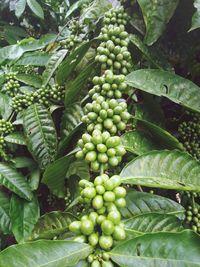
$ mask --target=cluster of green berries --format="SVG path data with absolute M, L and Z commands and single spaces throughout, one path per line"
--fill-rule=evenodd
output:
M 200 197 L 200 193 L 194 192 L 185 191 L 184 193 L 187 197 L 189 199 Z
M 20 84 L 17 80 L 16 77 L 17 72 L 11 72 L 7 74 L 6 75 L 6 81 L 7 81 L 4 85 L 4 90 L 8 95 L 12 97 L 14 96 L 19 92 Z
M 192 229 L 194 231 L 198 233 L 200 233 L 200 209 L 196 207 L 192 207 L 191 205 L 189 206 L 188 207 L 186 211 L 186 222 Z
M 65 93 L 65 89 L 64 86 L 60 86 L 57 84 L 52 85 L 54 86 L 43 86 L 35 92 L 34 91 L 33 95 L 38 102 L 46 106 L 49 106 L 49 102 L 53 102 L 57 103 L 62 101 L 64 98 Z
M 118 26 L 124 25 L 124 26 L 126 25 L 129 18 L 128 14 L 125 11 L 123 7 L 120 7 L 113 9 L 105 13 L 104 24 L 104 25 L 108 25 L 109 27 L 109 25 Z
M 8 134 L 12 132 L 13 132 L 14 128 L 11 122 L 7 121 L 3 119 L 1 119 L 0 122 L 0 134 L 4 134 L 2 135 Z
M 86 104 L 85 109 L 86 115 L 82 117 L 82 122 L 88 124 L 87 129 L 89 133 L 96 129 L 108 131 L 112 134 L 116 134 L 119 131 L 123 131 L 126 129 L 126 125 L 131 116 L 127 110 L 127 106 L 126 102 L 122 101 L 121 102 L 114 99 L 106 100 L 102 97 L 98 97 L 97 100 L 95 100 L 91 103 Z
M 95 76 L 92 81 L 94 85 L 92 89 L 89 91 L 89 95 L 91 96 L 93 100 L 96 100 L 98 97 L 100 95 L 107 98 L 111 98 L 120 99 L 122 96 L 122 94 L 127 92 L 128 88 L 128 86 L 126 82 L 125 81 L 125 76 L 121 74 L 122 75 L 114 75 L 112 71 L 110 70 L 106 70 L 104 74 L 105 75 L 99 76 L 101 77 Z
M 0 156 L 5 158 L 6 156 L 6 154 L 4 150 L 6 147 L 6 145 L 4 136 L 14 131 L 14 128 L 11 122 L 7 121 L 3 119 L 1 119 L 0 122 Z
M 82 41 L 81 37 L 77 36 L 73 34 L 70 35 L 70 36 L 65 39 L 61 41 L 60 40 L 60 44 L 62 47 L 63 48 L 67 49 L 72 50 L 79 45 L 80 45 L 80 44 Z
M 106 252 L 98 251 L 98 250 L 96 251 L 92 254 L 89 255 L 87 260 L 89 261 L 87 262 L 91 264 L 91 267 L 112 267 L 116 266 L 114 264 L 110 259 L 110 255 Z
M 65 199 L 64 197 L 66 207 L 68 207 L 71 203 L 72 201 L 70 192 L 68 188 L 67 187 L 67 191 L 65 197 Z
M 60 40 L 60 45 L 64 48 L 71 50 L 72 50 L 78 46 L 80 43 L 81 45 L 82 39 L 81 34 L 85 33 L 84 32 L 84 28 L 83 24 L 78 21 L 72 20 L 69 25 L 69 27 L 68 27 L 71 33 L 70 34 L 67 38 L 61 41 Z
M 69 226 L 70 231 L 78 235 L 83 235 L 84 242 L 88 241 L 90 245 L 94 247 L 98 246 L 104 250 L 109 250 L 113 245 L 114 241 L 120 241 L 124 240 L 126 236 L 124 228 L 124 225 L 121 220 L 121 215 L 118 209 L 125 207 L 126 203 L 124 198 L 126 194 L 126 190 L 121 186 L 121 179 L 119 175 L 115 175 L 110 178 L 107 174 L 103 174 L 96 177 L 93 183 L 83 179 L 79 183 L 81 190 L 81 194 L 80 201 L 83 203 L 89 203 L 91 207 L 91 212 L 87 215 L 83 215 L 80 221 L 73 221 Z
M 15 66 L 15 70 L 19 73 L 30 74 L 35 74 L 35 67 L 31 65 L 17 65 L 19 66 Z
M 115 73 L 121 73 L 125 75 L 130 71 L 132 67 L 131 60 L 131 55 L 128 49 L 129 39 L 128 34 L 125 30 L 125 26 L 128 15 L 124 11 L 122 7 L 113 11 L 107 12 L 105 16 L 104 23 L 104 27 L 103 27 L 99 36 L 101 43 L 97 49 L 97 54 L 95 58 L 96 61 L 101 63 L 102 70 L 111 69 Z
M 180 138 L 186 150 L 194 157 L 199 160 L 200 158 L 200 115 L 198 114 L 192 113 L 190 117 L 190 120 L 188 121 L 183 121 L 179 126 L 178 130 Z
M 83 134 L 81 139 L 79 139 L 78 144 L 78 145 L 81 149 L 76 154 L 76 158 L 79 159 L 83 159 L 90 164 L 91 169 L 94 171 L 99 171 L 101 167 L 105 170 L 108 169 L 108 166 L 112 166 L 112 167 L 116 166 L 122 161 L 122 157 L 124 156 L 126 152 L 125 148 L 121 145 L 119 136 L 111 136 L 109 132 L 107 131 L 102 132 L 99 130 L 95 129 L 92 133 L 91 135 L 87 133 Z
M 12 105 L 13 109 L 17 112 L 19 112 L 28 107 L 29 106 L 34 103 L 34 98 L 32 94 L 18 94 L 12 98 Z
M 5 140 L 3 135 L 1 135 L 0 138 L 0 157 L 1 155 L 3 151 L 2 151 L 5 147 Z
M 12 107 L 18 112 L 19 112 L 36 102 L 48 107 L 50 104 L 50 102 L 54 102 L 56 103 L 60 102 L 64 99 L 65 91 L 64 87 L 56 84 L 52 86 L 43 86 L 35 91 L 31 93 L 27 94 L 17 94 L 12 100 Z

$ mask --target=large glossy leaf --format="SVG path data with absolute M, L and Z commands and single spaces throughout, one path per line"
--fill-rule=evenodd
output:
M 23 54 L 24 53 L 23 49 L 15 44 L 16 45 L 12 45 L 6 46 L 2 48 L 0 48 L 0 64 L 1 64 L 6 60 L 12 60 L 20 58 Z
M 137 118 L 147 121 L 151 122 L 163 128 L 165 128 L 165 118 L 163 110 L 161 106 L 161 101 L 160 97 L 154 96 L 156 95 L 151 95 L 147 93 L 143 93 L 143 101 L 134 105 L 133 107 L 134 111 L 134 116 Z M 153 110 L 154 112 L 151 111 Z
M 47 63 L 45 71 L 43 73 L 43 85 L 45 85 L 46 86 L 54 73 L 65 57 L 68 51 L 69 50 L 63 49 L 55 52 L 51 57 Z
M 33 159 L 29 157 L 21 156 L 19 156 L 12 159 L 12 160 L 15 165 L 16 168 L 35 168 L 35 164 L 36 165 Z
M 124 146 L 126 150 L 131 152 L 137 155 L 141 155 L 145 153 L 146 152 L 153 150 L 160 148 L 159 147 L 156 143 L 152 141 L 150 136 L 143 132 L 138 130 L 134 131 L 127 132 L 121 136 L 121 142 L 123 146 Z
M 6 234 L 10 233 L 10 219 L 9 215 L 10 203 L 10 198 L 4 193 L 0 191 L 0 229 L 4 232 L 2 233 Z
M 196 267 L 200 266 L 200 237 L 196 234 L 191 231 L 186 231 L 179 233 L 161 233 L 147 234 L 130 240 L 120 244 L 113 249 L 110 253 L 111 258 L 115 262 L 120 266 L 127 267 L 131 267 L 135 266 L 140 267 L 158 267 L 162 266 L 169 267 Z
M 36 16 L 42 19 L 44 19 L 44 13 L 42 8 L 40 4 L 35 0 L 27 0 L 27 3 L 30 8 Z
M 31 52 L 33 53 L 26 53 L 14 64 L 19 65 L 26 65 L 41 66 L 45 66 L 47 63 L 50 57 L 47 53 L 41 52 L 35 52 L 37 53 Z
M 35 104 L 28 107 L 28 108 L 24 113 L 23 120 L 23 124 L 28 148 L 31 153 L 39 164 L 41 168 L 45 168 L 49 164 L 55 159 L 57 148 L 57 144 L 56 131 L 50 114 L 46 108 L 38 104 Z
M 33 240 L 40 239 L 51 239 L 55 236 L 63 233 L 68 230 L 68 227 L 70 223 L 74 220 L 75 220 L 75 217 L 70 213 L 58 211 L 54 211 L 52 212 L 44 214 L 46 215 L 41 216 L 34 228 L 33 230 L 31 239 Z
M 129 236 L 132 234 L 134 235 L 136 234 L 140 235 L 140 234 L 156 232 L 176 232 L 181 231 L 184 229 L 182 225 L 182 223 L 176 216 L 172 215 L 164 214 L 150 213 L 148 214 L 141 214 L 137 216 L 131 218 L 125 221 L 124 220 L 125 228 L 125 229 Z
M 130 37 L 130 42 L 134 44 L 141 52 L 148 61 L 151 62 L 152 66 L 156 67 L 154 68 L 162 69 L 161 65 L 160 67 L 159 65 L 152 56 L 149 50 L 148 49 L 148 48 L 137 35 L 133 34 L 131 34 Z
M 67 11 L 65 15 L 65 19 L 69 17 L 71 14 L 85 3 L 88 3 L 88 0 L 78 0 L 80 1 L 76 1 L 74 4 L 70 5 L 70 7 L 68 11 Z
M 56 75 L 56 79 L 58 83 L 58 84 L 63 85 L 68 78 L 71 73 L 75 68 L 84 56 L 88 50 L 91 45 L 92 41 L 87 41 L 89 42 L 84 43 L 78 48 L 73 51 L 62 63 L 59 67 L 57 72 Z
M 88 79 L 91 75 L 96 65 L 96 62 L 93 62 L 83 69 L 80 73 L 69 85 L 69 86 L 67 85 L 66 93 L 65 98 L 65 106 L 67 107 L 73 103 L 78 101 L 79 99 L 79 93 L 82 88 L 83 90 L 83 88 L 85 84 L 88 80 Z
M 15 15 L 18 17 L 20 17 L 23 13 L 25 9 L 26 5 L 26 0 L 18 0 L 15 7 Z
M 58 197 L 63 198 L 64 198 L 65 194 L 65 190 L 64 187 L 65 177 L 70 164 L 71 159 L 69 156 L 65 156 L 55 161 L 47 167 L 47 168 L 44 173 L 43 177 L 42 182 L 45 183 L 52 192 L 52 193 Z
M 17 172 L 17 170 L 11 167 L 6 163 L 0 162 L 0 184 L 4 186 L 21 197 L 29 201 L 32 200 L 33 196 L 29 186 L 25 178 L 21 173 Z
M 10 212 L 12 231 L 18 243 L 22 243 L 25 241 L 29 240 L 30 237 L 35 224 L 38 220 L 40 215 L 40 211 L 38 202 L 35 196 L 31 202 L 21 199 L 17 196 L 13 195 L 11 199 Z
M 46 34 L 41 36 L 40 39 L 36 39 L 32 38 L 23 39 L 19 44 L 19 47 L 22 48 L 23 52 L 33 51 L 42 49 L 47 45 L 50 43 L 53 43 L 55 40 L 57 35 L 53 33 L 48 33 Z
M 140 129 L 140 127 L 149 134 L 154 142 L 155 144 L 156 142 L 159 147 L 170 149 L 175 149 L 184 150 L 184 146 L 179 141 L 177 138 L 167 131 L 153 123 L 150 122 L 142 119 L 138 119 L 136 116 L 135 119 L 137 119 L 137 125 Z
M 184 215 L 185 210 L 183 206 L 172 200 L 168 198 L 161 196 L 149 193 L 143 192 L 133 191 L 129 191 L 126 196 L 126 207 L 120 210 L 120 211 L 122 215 L 125 219 L 134 217 L 138 215 L 145 214 L 155 213 L 164 214 L 176 215 L 181 219 Z
M 190 30 L 190 31 L 200 28 L 200 0 L 195 0 L 194 2 L 194 6 L 196 9 L 196 10 L 192 18 L 192 24 Z
M 42 83 L 42 80 L 40 76 L 39 75 L 27 74 L 17 74 L 17 80 L 18 80 L 28 85 L 29 85 L 33 86 L 37 88 L 41 87 Z
M 99 19 L 99 17 L 103 16 L 107 10 L 108 11 L 111 7 L 112 9 L 112 6 L 110 2 L 106 0 L 94 0 L 91 5 L 84 9 L 81 15 L 81 19 L 84 23 L 88 23 L 92 21 L 90 20 L 95 20 Z
M 39 39 L 30 38 L 24 39 L 19 43 L 14 45 L 7 46 L 0 49 L 0 64 L 6 60 L 15 60 L 20 58 L 25 52 L 39 50 L 39 49 L 43 49 L 46 45 L 54 41 L 55 41 L 56 35 L 51 33 L 52 34 L 48 34 L 44 35 Z
M 5 136 L 5 141 L 10 143 L 22 145 L 26 145 L 26 141 L 24 135 L 18 132 L 14 132 L 14 133 L 9 134 Z
M 75 160 L 77 161 L 73 161 L 70 165 L 66 175 L 67 179 L 68 178 L 71 176 L 75 175 L 81 178 L 81 179 L 85 179 L 89 180 L 90 176 L 88 163 L 82 160 Z
M 27 32 L 22 27 L 11 25 L 6 24 L 6 25 L 2 26 L 4 27 L 4 37 L 6 41 L 10 44 L 16 44 L 19 40 L 28 36 Z
M 188 154 L 183 152 L 174 150 L 175 151 L 162 150 L 164 151 L 153 151 L 140 156 L 133 160 L 125 166 L 120 174 L 124 183 L 141 185 L 149 187 L 174 189 L 188 191 L 192 190 L 195 191 L 200 192 L 200 163 L 193 158 Z
M 166 97 L 172 101 L 179 104 L 189 108 L 195 111 L 200 112 L 200 88 L 191 81 L 186 79 L 182 77 L 167 71 L 156 70 L 150 69 L 140 69 L 142 70 L 137 70 L 129 74 L 126 78 L 128 84 L 143 91 L 156 95 Z
M 138 2 L 141 8 L 146 27 L 145 43 L 149 45 L 151 45 L 158 40 L 158 39 L 161 35 L 165 29 L 166 25 L 169 21 L 173 15 L 174 12 L 179 2 L 179 0 L 168 1 L 168 0 L 149 1 L 147 0 L 138 0 Z
M 7 120 L 11 114 L 12 112 L 12 108 L 11 103 L 12 99 L 6 95 L 1 93 L 0 94 L 0 115 L 3 119 Z
M 70 266 L 74 265 L 80 261 L 81 259 L 85 259 L 92 251 L 92 247 L 86 244 L 81 243 L 72 241 L 52 240 L 38 240 L 40 241 L 28 242 L 28 243 L 11 246 L 0 253 L 0 266 L 13 267 L 23 266 L 30 267 L 39 267 L 43 266 L 48 267 L 59 267 Z
M 61 123 L 61 140 L 59 144 L 58 153 L 61 156 L 66 149 L 69 142 L 75 133 L 80 129 L 82 125 L 81 120 L 82 116 L 84 115 L 83 110 L 80 104 L 81 103 L 75 103 L 66 107 L 64 111 Z

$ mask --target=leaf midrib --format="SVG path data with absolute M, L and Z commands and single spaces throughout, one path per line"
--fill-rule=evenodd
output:
M 194 264 L 198 264 L 197 266 L 200 266 L 200 262 L 199 265 L 198 262 L 194 262 L 183 260 L 172 259 L 170 258 L 171 259 L 161 258 L 155 257 L 153 258 L 141 256 L 130 256 L 126 254 L 120 255 L 122 254 L 117 254 L 110 252 L 112 253 L 108 253 L 112 256 L 110 257 L 115 256 L 130 258 L 137 259 L 152 260 L 161 260 L 170 261 L 181 262 Z
M 36 104 L 34 104 L 34 109 L 37 121 L 38 121 L 38 126 L 40 130 L 40 132 L 42 136 L 43 142 L 46 152 L 47 153 L 49 154 L 48 148 L 48 144 L 44 134 L 43 131 L 39 116 L 39 115 Z

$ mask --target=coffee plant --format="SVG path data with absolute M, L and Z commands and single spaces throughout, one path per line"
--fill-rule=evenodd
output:
M 172 1 L 122 0 L 78 0 L 62 1 L 18 0 L 3 2 L 0 8 L 0 156 L 0 267 L 37 267 L 41 266 L 108 267 L 122 266 L 127 267 L 177 266 L 186 267 L 200 266 L 200 69 L 200 48 L 199 44 L 200 28 L 200 18 L 199 1 L 176 0 Z

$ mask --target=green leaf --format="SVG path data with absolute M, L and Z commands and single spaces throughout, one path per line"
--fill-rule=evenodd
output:
M 11 45 L 1 48 L 0 49 L 0 64 L 1 64 L 6 60 L 12 60 L 20 58 L 23 54 L 24 52 L 22 48 L 20 46 L 16 45 Z
M 1 184 L 7 188 L 21 197 L 29 201 L 31 201 L 33 196 L 29 186 L 25 179 L 25 177 L 20 174 L 22 173 L 17 172 L 17 170 L 11 167 L 6 163 L 0 162 L 0 184 Z
M 134 110 L 134 115 L 138 120 L 138 118 L 142 120 L 148 121 L 155 124 L 160 127 L 165 128 L 165 118 L 163 110 L 161 107 L 161 101 L 160 97 L 159 97 L 145 93 L 143 93 L 143 99 L 142 103 L 138 103 L 133 106 Z M 154 112 L 151 111 L 153 110 Z
M 47 45 L 51 43 L 54 43 L 55 40 L 57 35 L 53 33 L 48 33 L 46 34 L 41 36 L 40 39 L 39 39 L 30 38 L 24 39 L 19 43 L 19 47 L 21 47 L 23 51 L 23 53 L 25 52 L 38 50 L 42 49 Z
M 133 34 L 131 34 L 130 37 L 130 42 L 134 44 L 142 53 L 146 59 L 147 60 L 152 63 L 152 64 L 155 68 L 162 69 L 163 69 L 155 60 L 152 56 L 148 48 L 137 35 Z
M 162 214 L 154 213 L 151 213 L 147 214 L 141 214 L 133 217 L 125 221 L 124 220 L 125 228 L 125 229 L 129 236 L 132 234 L 135 236 L 135 234 L 136 234 L 140 235 L 145 233 L 162 232 L 178 232 L 183 230 L 182 222 L 175 216 L 174 215 Z
M 80 160 L 75 160 L 77 161 L 73 161 L 70 165 L 68 170 L 67 171 L 66 177 L 69 178 L 71 176 L 75 175 L 81 178 L 81 179 L 85 179 L 89 180 L 90 176 L 88 163 L 84 162 L 86 161 Z
M 39 241 L 29 242 L 24 244 L 20 244 L 11 246 L 0 253 L 0 266 L 12 267 L 16 266 L 37 267 L 43 266 L 48 267 L 59 267 L 70 266 L 74 265 L 80 261 L 81 259 L 85 259 L 92 251 L 92 247 L 86 244 L 81 243 L 72 241 L 54 240 L 37 240 Z
M 28 35 L 26 31 L 22 28 L 17 26 L 11 25 L 5 25 L 4 28 L 4 37 L 6 41 L 10 44 L 15 44 L 20 40 L 23 38 L 27 37 Z
M 120 210 L 120 211 L 122 215 L 125 219 L 134 217 L 138 215 L 144 214 L 155 213 L 164 214 L 175 215 L 179 217 L 180 218 L 182 218 L 185 212 L 185 208 L 176 202 L 168 198 L 161 196 L 149 193 L 143 192 L 133 191 L 129 191 L 126 196 L 126 207 Z
M 94 62 L 90 64 L 80 72 L 80 74 L 71 82 L 69 86 L 67 86 L 65 98 L 65 106 L 67 107 L 77 101 L 78 101 L 79 97 L 79 92 L 83 89 L 84 85 L 88 80 L 88 79 L 91 75 L 91 74 L 95 68 L 96 64 L 96 62 Z
M 196 8 L 196 10 L 194 14 L 193 15 L 192 19 L 192 23 L 191 27 L 189 31 L 191 31 L 199 28 L 200 26 L 200 0 L 195 0 L 193 6 L 194 4 L 194 8 Z
M 167 131 L 160 127 L 150 122 L 140 119 L 135 118 L 137 119 L 137 126 L 138 128 L 142 127 L 149 135 L 151 135 L 153 141 L 159 145 L 159 147 L 170 149 L 175 149 L 184 150 L 183 144 L 179 142 L 179 140 Z
M 45 71 L 43 73 L 43 85 L 46 86 L 54 73 L 65 57 L 68 51 L 69 50 L 64 49 L 56 51 L 53 55 L 52 55 L 47 63 L 47 65 Z
M 72 266 L 74 267 L 89 267 L 89 264 L 87 260 L 83 260 L 81 261 L 75 265 Z
M 16 168 L 30 168 L 34 166 L 35 164 L 35 163 L 32 158 L 28 157 L 20 156 L 13 158 L 13 162 L 14 162 Z
M 67 11 L 65 15 L 65 19 L 69 17 L 71 14 L 85 3 L 87 4 L 88 2 L 88 0 L 78 0 L 80 1 L 76 1 L 74 4 L 70 5 L 70 7 L 68 11 Z
M 27 145 L 29 150 L 32 154 L 35 159 L 39 164 L 41 168 L 45 168 L 49 164 L 55 159 L 57 148 L 57 144 L 56 131 L 50 114 L 47 109 L 42 106 L 38 104 L 35 104 L 28 107 L 26 111 L 24 112 L 23 123 L 25 134 L 27 141 Z
M 51 33 L 52 34 L 49 33 L 44 35 L 39 39 L 35 39 L 31 37 L 24 39 L 17 44 L 4 47 L 0 49 L 0 63 L 1 65 L 4 61 L 11 60 L 16 60 L 20 58 L 25 52 L 39 50 L 39 49 L 43 49 L 46 45 L 55 41 L 56 37 L 56 35 Z
M 25 10 L 26 4 L 26 0 L 18 0 L 15 7 L 15 14 L 18 18 L 22 15 Z
M 37 53 L 31 52 L 33 53 L 26 53 L 14 64 L 19 65 L 24 65 L 41 66 L 45 66 L 50 58 L 49 54 L 42 52 L 35 52 Z
M 37 168 L 33 168 L 33 169 L 29 175 L 28 179 L 29 185 L 32 191 L 37 190 L 40 182 L 40 172 L 39 168 L 35 167 Z
M 17 196 L 13 195 L 11 199 L 10 212 L 11 223 L 12 227 L 12 231 L 18 243 L 22 243 L 25 241 L 29 240 L 33 229 L 38 220 L 40 215 L 40 211 L 38 202 L 35 196 L 31 202 L 21 199 Z
M 127 267 L 131 267 L 135 266 L 140 267 L 158 267 L 162 266 L 169 267 L 196 267 L 200 266 L 200 236 L 191 231 L 186 231 L 179 233 L 162 233 L 146 234 L 127 241 L 122 243 L 117 246 L 109 253 L 112 260 L 120 266 Z
M 71 213 L 58 211 L 52 211 L 54 212 L 47 213 L 40 217 L 40 218 L 34 228 L 31 239 L 33 240 L 40 239 L 51 239 L 54 237 L 67 231 L 69 224 L 77 217 L 74 217 Z
M 75 133 L 81 128 L 83 124 L 82 125 L 81 119 L 84 114 L 81 106 L 80 103 L 74 103 L 74 104 L 67 106 L 64 111 L 61 123 L 61 140 L 59 144 L 58 153 L 60 155 L 62 155 L 65 151 L 69 142 Z
M 98 19 L 102 16 L 104 16 L 105 12 L 108 11 L 112 8 L 112 6 L 110 2 L 106 0 L 95 0 L 93 1 L 92 1 L 91 5 L 87 6 L 88 7 L 84 9 L 81 15 L 81 16 L 80 20 L 87 24 L 88 22 L 89 24 L 92 20 L 96 20 Z
M 36 16 L 42 19 L 44 19 L 44 13 L 42 8 L 40 4 L 35 0 L 27 0 L 27 3 L 30 8 Z
M 17 77 L 16 75 L 17 80 L 18 80 L 28 85 L 29 85 L 33 86 L 37 88 L 41 87 L 42 83 L 42 79 L 39 75 L 27 74 L 17 74 Z
M 10 198 L 4 193 L 0 191 L 0 229 L 4 232 L 2 233 L 6 234 L 10 233 L 10 219 L 9 215 L 10 203 Z
M 10 116 L 12 112 L 12 107 L 11 105 L 12 99 L 8 96 L 4 94 L 0 93 L 0 115 L 3 119 L 7 120 Z
M 81 60 L 84 56 L 88 50 L 91 45 L 92 41 L 89 41 L 83 44 L 72 52 L 62 63 L 59 67 L 56 74 L 56 79 L 58 83 L 58 84 L 63 85 L 68 78 L 69 76 Z
M 47 167 L 44 173 L 42 180 L 43 183 L 47 185 L 51 192 L 58 197 L 63 198 L 65 197 L 65 190 L 64 186 L 65 178 L 71 159 L 68 155 L 67 155 L 55 161 Z M 55 178 L 56 176 L 56 180 Z
M 183 152 L 174 150 L 175 151 L 162 150 L 164 151 L 153 151 L 140 156 L 133 160 L 124 167 L 120 175 L 121 175 L 123 183 L 139 185 L 150 187 L 172 189 L 188 191 L 195 191 L 200 192 L 200 165 L 198 161 L 197 161 L 188 154 Z
M 162 96 L 166 97 L 172 101 L 179 104 L 198 112 L 200 112 L 200 88 L 192 82 L 188 80 L 170 72 L 166 71 L 157 70 L 149 69 L 140 69 L 142 70 L 137 70 L 129 74 L 126 78 L 127 82 L 129 85 L 146 92 L 150 93 L 154 95 Z
M 145 43 L 149 45 L 151 45 L 156 42 L 163 32 L 164 32 L 166 25 L 172 17 L 179 2 L 179 0 L 170 1 L 166 0 L 151 1 L 145 0 L 138 0 L 138 2 L 142 11 L 144 20 L 146 26 Z
M 5 136 L 5 141 L 11 143 L 21 145 L 25 145 L 26 147 L 26 143 L 25 138 L 22 133 L 16 132 L 14 133 L 12 133 Z
M 143 132 L 138 130 L 139 131 L 133 131 L 127 132 L 121 136 L 121 142 L 127 151 L 131 152 L 137 155 L 141 155 L 148 151 L 158 149 L 159 147 L 157 144 L 152 141 L 150 136 L 149 136 Z

